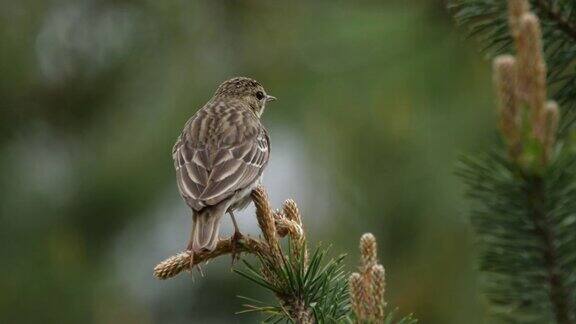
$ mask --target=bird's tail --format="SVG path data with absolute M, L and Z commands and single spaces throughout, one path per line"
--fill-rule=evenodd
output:
M 210 251 L 214 250 L 217 245 L 221 218 L 225 213 L 228 207 L 228 204 L 220 204 L 207 207 L 198 212 L 193 212 L 193 225 L 191 237 L 188 246 L 188 250 L 195 252 Z

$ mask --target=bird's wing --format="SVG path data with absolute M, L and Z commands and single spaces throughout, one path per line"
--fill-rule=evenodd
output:
M 231 196 L 237 191 L 247 187 L 259 179 L 269 159 L 269 139 L 266 131 L 257 118 L 249 111 L 232 110 L 221 112 L 217 114 L 201 113 L 191 118 L 173 149 L 173 157 L 177 175 L 177 181 L 180 192 L 190 207 L 197 210 L 210 205 L 214 205 Z

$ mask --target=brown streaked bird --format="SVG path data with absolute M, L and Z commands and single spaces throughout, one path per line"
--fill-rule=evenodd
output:
M 263 171 L 269 161 L 270 145 L 268 134 L 260 119 L 267 102 L 277 99 L 267 94 L 263 87 L 255 80 L 244 77 L 237 77 L 223 82 L 210 100 L 187 121 L 181 134 L 174 145 L 172 152 L 179 191 L 188 206 L 192 209 L 193 221 L 192 232 L 187 249 L 193 252 L 210 251 L 215 249 L 219 233 L 220 221 L 223 215 L 228 212 L 232 219 L 235 230 L 233 240 L 241 237 L 233 212 L 246 206 L 250 201 L 250 193 L 260 182 Z

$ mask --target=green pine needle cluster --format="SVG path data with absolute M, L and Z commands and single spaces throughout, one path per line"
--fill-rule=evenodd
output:
M 576 153 L 572 151 L 557 158 L 541 177 L 524 174 L 501 153 L 490 153 L 477 158 L 466 157 L 463 161 L 463 167 L 460 173 L 468 185 L 468 195 L 478 202 L 471 218 L 479 239 L 480 256 L 480 269 L 483 273 L 486 296 L 490 300 L 493 313 L 507 321 L 527 323 L 572 323 L 576 317 Z
M 545 54 L 549 70 L 548 77 L 549 84 L 554 87 L 554 98 L 564 110 L 560 130 L 563 135 L 576 120 L 576 1 L 570 0 L 530 0 L 532 11 L 540 18 L 542 25 Z M 450 6 L 458 23 L 467 27 L 470 36 L 480 40 L 485 50 L 492 56 L 503 53 L 512 53 L 512 39 L 508 26 L 508 5 L 506 0 L 450 0 Z
M 214 250 L 192 253 L 188 251 L 176 254 L 159 263 L 154 269 L 154 275 L 161 280 L 172 278 L 185 271 L 191 271 L 197 264 L 229 254 L 235 257 L 241 252 L 253 255 L 257 258 L 259 264 L 255 265 L 242 258 L 243 269 L 234 268 L 235 272 L 271 292 L 277 298 L 275 303 L 262 302 L 248 297 L 239 297 L 246 301 L 245 310 L 238 313 L 257 312 L 265 316 L 264 323 L 295 323 L 299 324 L 328 323 L 388 323 L 413 324 L 417 321 L 410 316 L 396 320 L 396 310 L 386 313 L 385 288 L 385 271 L 383 265 L 377 264 L 376 239 L 371 233 L 363 234 L 361 241 L 361 252 L 364 266 L 369 259 L 373 271 L 364 272 L 366 280 L 352 287 L 350 279 L 355 276 L 346 271 L 343 262 L 345 255 L 328 259 L 329 248 L 317 247 L 310 257 L 301 214 L 296 204 L 291 198 L 285 201 L 281 210 L 273 210 L 264 187 L 257 187 L 251 195 L 256 208 L 256 216 L 262 235 L 257 238 L 246 236 L 234 239 L 220 239 Z M 370 306 L 358 308 L 359 304 Z
M 500 130 L 504 141 L 492 151 L 477 157 L 464 157 L 459 173 L 468 185 L 468 194 L 476 203 L 472 213 L 472 221 L 479 240 L 480 256 L 480 269 L 483 274 L 483 283 L 491 312 L 506 322 L 523 323 L 576 323 L 576 151 L 569 130 L 576 117 L 576 15 L 576 1 L 532 0 L 454 0 L 452 6 L 458 20 L 470 28 L 472 35 L 478 36 L 493 53 L 515 53 L 517 56 L 501 55 L 495 61 L 495 82 L 500 101 Z M 558 105 L 546 99 L 545 71 L 548 66 L 548 83 L 555 85 L 555 95 L 565 109 L 560 124 L 564 131 L 563 136 L 556 137 L 558 121 Z M 546 63 L 542 58 L 542 51 L 545 55 Z
M 303 250 L 292 254 L 291 247 L 296 246 L 288 243 L 288 253 L 282 253 L 282 262 L 278 262 L 265 253 L 257 255 L 259 264 L 255 265 L 243 259 L 244 269 L 234 269 L 235 272 L 276 295 L 277 303 L 268 303 L 244 296 L 239 297 L 246 301 L 245 310 L 238 313 L 258 312 L 265 315 L 264 323 L 351 323 L 359 323 L 376 324 L 376 322 L 359 321 L 350 304 L 350 295 L 348 283 L 350 272 L 346 271 L 343 263 L 345 255 L 328 259 L 329 248 L 317 247 L 311 257 L 308 264 Z M 403 317 L 397 317 L 397 308 L 387 313 L 383 324 L 414 324 L 418 321 L 410 315 Z
M 258 255 L 260 268 L 243 260 L 244 269 L 235 269 L 235 272 L 274 293 L 280 303 L 270 305 L 246 297 L 242 298 L 255 304 L 247 304 L 245 312 L 259 311 L 267 316 L 264 322 L 279 323 L 307 319 L 317 323 L 332 323 L 340 321 L 345 317 L 349 309 L 347 281 L 343 263 L 344 255 L 325 261 L 328 249 L 317 248 L 310 258 L 310 265 L 306 265 L 302 254 L 288 253 L 284 255 L 280 264 L 264 255 Z

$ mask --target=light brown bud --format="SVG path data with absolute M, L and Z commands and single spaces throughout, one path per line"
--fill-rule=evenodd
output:
M 360 242 L 360 249 L 362 262 L 362 266 L 363 271 L 367 271 L 370 268 L 377 263 L 377 245 L 375 237 L 370 233 L 366 233 L 361 236 Z
M 266 190 L 262 187 L 258 187 L 252 191 L 252 198 L 256 208 L 256 217 L 265 239 L 272 254 L 278 261 L 282 259 L 282 256 L 277 235 L 274 212 L 271 207 Z
M 283 211 L 287 218 L 300 224 L 302 224 L 302 220 L 301 217 L 300 212 L 295 201 L 292 199 L 288 199 L 284 202 L 283 207 Z
M 351 306 L 359 322 L 367 319 L 368 314 L 367 313 L 365 299 L 365 294 L 363 280 L 362 276 L 358 273 L 352 273 L 349 279 L 349 290 L 350 296 Z
M 530 6 L 527 0 L 508 0 L 508 11 L 510 30 L 513 38 L 516 42 L 518 37 L 519 31 L 519 22 L 522 15 L 529 12 Z
M 290 230 L 292 249 L 296 261 L 300 256 L 304 258 L 304 265 L 307 266 L 308 264 L 308 254 L 306 242 L 304 233 L 304 229 L 301 215 L 296 203 L 293 199 L 287 199 L 283 205 L 283 212 L 287 218 L 286 223 L 290 225 Z
M 514 57 L 510 55 L 502 55 L 495 58 L 493 66 L 494 81 L 496 90 L 498 96 L 499 124 L 501 132 L 507 143 L 511 157 L 515 158 L 521 153 L 521 132 L 522 116 L 519 102 L 517 94 L 517 80 L 516 61 Z
M 382 322 L 385 318 L 385 309 L 386 305 L 385 296 L 385 270 L 383 266 L 379 264 L 377 264 L 372 267 L 371 271 L 372 275 L 371 277 L 372 281 L 372 292 L 374 296 L 373 301 L 374 303 L 372 313 L 378 322 Z
M 169 258 L 165 260 L 159 264 L 154 268 L 154 276 L 160 279 L 167 279 L 173 277 L 183 271 L 190 269 L 191 261 L 190 262 L 191 254 L 188 252 L 183 252 Z
M 522 100 L 527 103 L 531 111 L 533 134 L 541 143 L 544 141 L 545 105 L 547 93 L 546 88 L 546 78 L 547 70 L 544 58 L 543 59 L 542 36 L 539 20 L 533 13 L 527 13 L 521 17 L 519 26 L 520 30 L 518 45 L 518 58 L 517 62 L 519 95 Z

